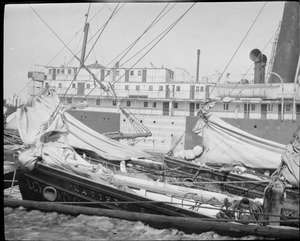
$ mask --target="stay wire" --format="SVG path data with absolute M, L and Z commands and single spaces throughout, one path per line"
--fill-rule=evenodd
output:
M 128 70 L 128 71 L 134 67 L 141 59 L 145 57 L 146 53 L 147 54 L 160 42 L 176 25 L 190 10 L 196 3 L 195 1 L 182 15 L 167 28 L 164 32 L 165 32 L 161 38 L 152 46 L 151 47 L 148 51 L 135 62 Z M 125 74 L 124 74 L 121 76 L 115 81 L 112 83 L 114 84 L 120 80 Z
M 111 61 L 108 65 L 112 63 L 114 61 L 121 55 L 125 52 L 125 53 L 121 58 L 119 61 L 120 62 L 126 55 L 134 46 L 142 37 L 147 32 L 163 17 L 173 8 L 176 4 L 175 4 L 163 15 L 159 18 L 159 16 L 163 13 L 170 3 L 168 3 L 156 17 L 146 29 L 136 40 L 127 47 L 124 51 Z M 124 64 L 125 63 L 121 64 L 124 65 Z
M 289 39 L 283 44 L 282 44 L 276 52 L 274 56 L 275 59 L 276 55 L 278 55 L 279 52 L 280 54 L 280 52 L 288 41 L 290 41 L 290 38 L 295 32 L 299 26 L 300 24 L 298 24 L 294 29 L 287 39 Z M 248 86 L 246 85 L 245 84 L 244 88 L 243 88 L 236 94 L 234 98 L 238 96 L 243 90 L 244 92 L 244 89 Z M 248 72 L 253 65 L 254 64 L 252 64 L 247 71 Z M 245 76 L 247 73 L 244 75 Z M 239 83 L 236 85 L 237 86 Z
M 248 73 L 253 66 L 254 64 L 252 63 L 245 73 L 242 75 L 241 79 L 243 79 Z M 231 95 L 234 90 L 235 90 L 238 85 L 240 85 L 240 82 L 236 83 L 236 84 L 229 94 L 229 96 Z M 264 48 L 263 47 L 262 52 L 265 50 L 268 45 L 270 41 L 268 41 Z M 274 36 L 276 34 L 277 30 L 275 30 L 270 39 L 271 40 Z M 238 95 L 240 93 L 239 91 Z M 236 94 L 235 98 L 237 96 Z M 274 56 L 275 58 L 275 55 Z M 245 89 L 245 86 L 244 87 Z
M 120 4 L 119 2 L 111 14 L 109 18 L 104 25 L 101 31 L 93 45 L 92 45 L 91 49 L 86 56 L 85 61 L 88 58 L 92 50 L 96 44 L 99 39 L 106 28 L 108 24 L 114 15 L 124 6 L 124 4 L 118 9 L 118 7 Z M 117 12 L 117 8 L 118 10 Z
M 214 86 L 209 94 L 210 96 L 212 92 L 216 86 L 219 81 L 220 81 L 226 70 L 235 56 L 237 52 L 240 48 L 246 38 L 254 25 L 260 15 L 267 3 L 266 1 L 265 3 L 256 17 L 249 29 L 244 37 L 236 50 L 230 60 L 227 65 L 218 79 L 218 80 Z
M 111 61 L 110 61 L 108 65 L 112 63 L 114 61 L 126 51 L 127 51 L 122 57 L 121 59 L 123 59 L 129 51 L 138 41 L 142 36 L 162 18 L 167 13 L 175 6 L 175 4 L 162 16 L 158 19 L 158 18 L 166 8 L 169 4 L 167 4 L 167 5 L 152 22 L 142 34 L 132 43 L 130 45 Z M 90 94 L 97 86 L 97 85 L 84 97 L 87 98 Z M 104 77 L 104 78 L 108 76 L 108 72 Z M 124 75 L 120 77 L 120 78 L 124 76 Z M 159 19 L 156 21 L 154 20 Z M 121 64 L 124 65 L 124 64 L 125 63 Z

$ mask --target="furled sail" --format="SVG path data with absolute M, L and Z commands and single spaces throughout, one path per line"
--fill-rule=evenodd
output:
M 282 159 L 280 164 L 276 171 L 273 173 L 272 178 L 275 181 L 283 176 L 289 183 L 299 188 L 300 186 L 300 123 L 298 127 L 298 128 L 294 135 L 294 138 L 291 143 L 287 145 L 285 150 L 282 156 Z
M 150 155 L 131 146 L 129 146 L 113 140 L 91 129 L 63 110 L 65 109 L 60 103 L 57 94 L 52 90 L 47 90 L 42 95 L 35 97 L 31 104 L 17 110 L 15 118 L 18 128 L 20 136 L 24 144 L 31 145 L 35 144 L 37 138 L 40 133 L 43 133 L 43 124 L 47 123 L 52 115 L 56 112 L 60 112 L 65 117 L 67 125 L 69 129 L 69 134 L 67 137 L 68 144 L 73 147 L 92 151 L 104 158 L 110 160 L 124 160 L 132 158 L 130 157 L 139 158 L 149 158 Z
M 225 122 L 219 118 L 211 114 L 208 114 L 208 110 L 204 109 L 205 110 L 198 113 L 199 119 L 193 130 L 196 134 L 202 137 L 203 141 L 202 145 L 206 148 L 200 158 L 196 159 L 196 162 L 206 164 L 227 165 L 231 166 L 240 165 L 250 168 L 267 169 L 276 169 L 280 163 L 282 153 L 284 152 L 285 146 L 281 144 L 261 138 L 255 136 L 239 129 Z
M 60 113 L 58 113 L 43 124 L 40 133 L 36 136 L 35 145 L 30 148 L 23 150 L 18 157 L 18 165 L 21 170 L 28 171 L 32 171 L 35 167 L 36 163 L 40 161 L 49 166 L 75 173 L 82 176 L 93 179 L 105 184 L 110 177 L 114 174 L 111 171 L 104 167 L 100 164 L 96 165 L 91 164 L 85 160 L 78 154 L 75 151 L 68 143 L 67 136 L 68 138 L 69 130 L 65 117 Z

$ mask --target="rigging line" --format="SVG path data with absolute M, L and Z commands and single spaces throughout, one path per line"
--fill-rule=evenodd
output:
M 159 16 L 163 13 L 170 3 L 169 2 L 155 18 L 143 33 L 123 51 L 110 62 L 109 61 L 108 65 L 112 63 L 114 61 L 126 51 L 126 52 L 119 61 L 120 62 L 125 56 L 134 46 L 146 32 L 150 29 L 166 15 L 177 3 L 176 3 L 163 15 L 159 18 Z
M 56 107 L 51 116 L 53 116 L 58 109 L 58 108 L 61 104 L 63 100 L 66 97 L 67 93 L 71 87 L 73 83 L 76 79 L 81 69 L 81 67 L 80 67 L 76 73 L 75 74 L 73 79 L 70 83 L 67 89 L 60 100 L 58 105 Z M 70 50 L 72 49 L 69 49 L 65 43 L 61 40 L 65 46 L 74 56 L 68 63 L 68 64 L 72 61 L 74 57 L 77 59 L 79 58 Z M 90 10 L 91 2 L 89 5 L 87 14 L 85 15 L 86 17 L 86 21 L 87 23 L 88 15 Z M 60 39 L 55 33 L 54 34 Z M 83 62 L 82 64 L 80 66 L 82 66 Z M 52 82 L 51 80 L 50 84 Z M 48 26 L 47 23 L 46 25 Z
M 183 17 L 196 3 L 196 1 L 185 13 L 172 24 L 156 38 L 147 45 L 146 47 L 152 43 L 156 39 L 161 36 L 164 32 L 166 32 L 157 42 L 157 43 L 150 48 L 135 64 L 128 69 L 129 70 L 135 66 L 146 54 L 151 51 L 165 35 L 180 21 Z M 121 76 L 115 81 L 111 84 L 113 85 L 121 79 L 125 74 L 124 74 Z M 145 48 L 144 48 L 135 55 L 125 62 L 125 63 L 127 62 L 135 56 Z M 95 87 L 86 95 L 86 96 L 90 95 L 90 94 L 95 88 Z M 106 73 L 106 76 L 104 78 L 108 75 Z
M 106 6 L 103 6 L 90 20 L 89 22 L 91 22 L 105 7 Z
M 74 56 L 76 58 L 81 62 L 79 59 L 72 51 L 53 30 L 43 19 L 35 10 L 31 5 L 29 5 L 30 7 L 35 13 L 42 21 L 52 32 L 63 44 Z M 63 96 L 63 98 L 62 98 L 54 111 L 51 116 L 55 115 L 54 114 L 57 110 L 59 106 L 62 102 L 62 100 L 66 95 L 67 92 L 70 88 L 72 84 L 76 78 L 80 70 L 79 68 L 75 75 L 67 90 Z
M 91 49 L 87 55 L 86 56 L 85 60 L 87 59 L 95 45 L 99 39 L 105 29 L 112 18 L 120 9 L 125 5 L 123 4 L 118 10 L 118 11 L 116 11 L 118 7 L 120 4 L 119 2 L 118 4 L 113 11 L 109 18 L 104 25 L 94 44 L 92 45 Z
M 91 22 L 93 18 L 97 16 L 100 11 L 102 11 L 102 9 L 106 6 L 103 7 L 93 16 L 89 22 Z M 96 43 L 98 39 L 95 41 L 96 42 L 91 44 L 93 45 L 94 47 Z M 96 57 L 95 52 L 94 54 L 95 59 Z M 92 41 L 93 37 L 89 40 Z M 121 8 L 124 4 L 120 7 L 119 11 Z M 90 32 L 91 32 L 91 31 L 89 28 Z M 100 36 L 102 34 L 101 32 Z M 95 33 L 94 37 L 96 35 Z M 112 12 L 111 9 L 110 11 Z M 103 29 L 103 26 L 102 27 Z
M 95 51 L 93 51 L 94 59 L 97 59 Z M 90 27 L 89 30 L 90 35 L 92 35 L 92 32 Z M 94 45 L 92 38 L 90 41 L 91 41 L 92 45 Z
M 291 33 L 289 36 L 290 37 L 286 39 L 288 39 L 285 43 L 280 46 L 278 50 L 276 50 L 276 53 L 275 53 L 273 58 L 275 58 L 278 53 L 282 50 L 285 45 L 289 40 L 290 38 L 295 32 L 299 26 L 300 25 L 299 23 Z M 241 93 L 246 87 L 248 85 L 245 85 L 244 88 L 239 91 L 235 96 L 235 97 Z M 254 64 L 252 64 L 247 71 L 248 72 L 253 65 Z M 247 73 L 244 75 L 245 76 Z
M 105 27 L 109 20 L 100 28 L 99 29 L 95 34 L 92 38 L 91 36 L 91 39 L 87 42 L 89 43 L 96 35 L 100 30 L 101 32 L 94 44 L 92 48 L 88 54 L 89 55 L 92 50 L 94 47 L 94 46 L 98 40 L 100 36 L 104 30 Z M 118 11 L 123 7 L 125 3 L 112 15 L 111 16 L 111 17 L 116 14 L 118 13 L 116 12 L 120 12 Z
M 118 2 L 118 4 L 115 8 L 110 17 L 106 22 L 99 30 L 102 29 L 101 33 L 99 35 L 96 40 L 91 49 L 87 55 L 85 59 L 86 60 L 90 54 L 94 47 L 97 42 L 102 34 L 108 23 L 115 14 L 117 14 L 121 8 L 126 4 L 124 3 L 117 11 L 117 9 L 120 4 Z M 85 97 L 86 99 L 90 94 L 96 87 L 96 84 L 95 87 L 92 89 L 91 90 Z M 104 90 L 108 93 L 109 93 L 109 90 Z M 91 39 L 92 41 L 93 36 Z M 106 74 L 105 78 L 107 76 Z
M 166 34 L 170 32 L 176 25 L 190 10 L 196 3 L 195 1 L 182 15 L 167 28 L 164 32 L 165 32 L 161 38 L 149 49 L 146 53 L 133 64 L 128 70 L 132 69 L 141 59 L 145 57 L 145 55 L 149 53 L 162 39 L 166 36 Z M 125 74 L 124 74 L 121 76 L 115 81 L 112 83 L 114 84 L 120 80 Z
M 79 73 L 80 69 L 78 69 L 78 70 L 75 74 L 73 79 L 68 87 L 66 91 L 63 95 L 55 109 L 51 115 L 50 118 L 55 114 L 62 102 L 66 97 L 67 93 L 75 80 L 76 80 L 77 76 Z
M 141 132 L 145 131 L 145 132 L 149 133 L 150 131 L 144 124 L 140 123 L 136 117 L 132 113 L 129 109 L 121 106 L 119 106 L 119 108 L 125 116 L 131 123 L 131 124 L 136 131 L 137 129 Z
M 90 2 L 89 5 L 87 13 L 85 14 L 86 18 L 85 25 L 87 22 L 90 10 L 91 4 Z
M 147 45 L 146 47 L 151 44 L 151 43 L 165 32 L 166 32 L 157 42 L 157 43 L 152 46 L 136 63 L 127 70 L 129 70 L 135 66 L 146 54 L 151 51 L 153 47 L 154 48 L 163 37 L 175 26 L 183 17 L 196 3 L 196 1 L 185 13 L 172 24 L 156 38 Z M 112 85 L 113 85 L 121 79 L 125 74 L 123 74 L 123 75 L 119 77 L 116 81 L 114 81 Z M 144 49 L 146 48 L 143 48 L 143 49 L 133 56 L 128 60 L 125 63 L 127 62 L 135 56 Z M 106 74 L 105 78 L 107 76 Z M 89 92 L 88 96 L 90 94 Z
M 277 32 L 277 28 L 274 33 L 272 35 L 270 39 L 262 50 L 262 52 L 264 51 L 269 43 L 276 33 Z M 242 79 L 248 74 L 249 70 L 253 67 L 254 63 L 252 63 L 248 69 L 243 75 L 241 78 Z M 234 90 L 240 83 L 239 81 L 234 87 L 230 93 L 229 92 L 229 96 L 231 95 Z M 269 61 L 271 61 L 270 59 Z M 274 56 L 275 58 L 275 55 Z
M 30 5 L 29 3 L 29 5 L 30 7 L 42 21 L 46 24 L 48 28 L 50 28 L 51 31 L 59 38 L 51 29 L 45 22 L 38 14 Z M 27 86 L 28 88 L 29 84 L 34 80 L 30 80 L 17 94 L 18 96 Z M 64 49 L 64 46 L 58 53 L 58 54 L 53 57 L 48 63 L 52 63 L 50 62 Z M 68 64 L 74 59 L 74 55 L 73 57 L 68 63 Z M 73 37 L 68 43 L 72 41 L 75 37 Z M 100 10 L 97 14 L 101 11 L 102 10 Z M 78 54 L 80 52 L 79 50 Z M 50 84 L 52 82 L 51 80 Z M 80 32 L 82 29 L 81 27 L 81 29 Z
M 275 36 L 277 31 L 278 31 L 278 27 L 274 30 L 276 31 L 271 31 L 273 32 L 269 35 L 271 36 L 267 38 L 268 40 L 266 45 L 264 49 L 266 48 L 268 44 L 273 43 L 271 42 L 274 37 Z M 232 69 L 232 72 L 236 72 L 234 71 L 238 68 L 237 67 L 241 65 L 241 63 L 240 63 Z M 263 44 L 262 43 L 266 42 L 264 41 L 263 40 L 260 45 L 259 43 L 259 46 Z M 243 78 L 245 75 L 242 77 Z M 243 61 L 244 63 L 244 60 Z M 270 63 L 270 60 L 269 61 Z
M 93 17 L 94 18 L 103 8 L 99 10 Z M 95 36 L 96 35 L 98 31 L 95 33 L 96 34 L 87 42 L 90 42 L 93 38 L 94 36 L 95 38 Z M 81 51 L 80 49 L 76 54 L 76 57 Z M 77 32 L 82 31 L 82 29 L 85 27 L 83 27 Z M 103 27 L 103 26 L 98 30 L 100 31 Z M 74 57 L 74 55 L 72 59 L 73 61 Z M 91 18 L 90 22 L 92 20 Z
M 144 32 L 140 36 L 140 37 L 131 44 L 122 52 L 110 62 L 109 62 L 108 66 L 110 64 L 121 55 L 127 50 L 127 52 L 123 55 L 122 60 L 129 51 L 137 42 L 148 30 L 152 27 L 164 16 L 173 8 L 176 4 L 175 4 L 163 15 L 158 19 L 158 18 L 163 12 L 167 7 L 170 4 L 168 3 L 155 19 L 152 22 Z M 98 86 L 96 86 L 84 97 L 86 97 Z M 104 77 L 104 78 L 108 76 L 108 72 Z M 98 74 L 100 72 L 99 70 Z M 156 22 L 154 21 L 157 20 Z
M 121 59 L 123 59 L 125 56 L 134 45 L 142 36 L 146 31 L 152 27 L 164 16 L 177 4 L 174 4 L 169 10 L 154 23 L 155 19 L 143 34 L 136 40 L 126 48 L 117 56 L 111 61 L 109 62 L 107 66 L 117 59 L 120 56 L 127 50 L 128 50 L 123 56 Z M 161 11 L 161 13 L 155 18 L 157 19 L 159 16 L 165 9 L 169 4 Z M 108 74 L 107 73 L 104 77 L 104 78 L 107 77 Z M 87 94 L 89 95 L 91 92 L 91 91 Z M 100 72 L 99 70 L 98 74 Z M 96 89 L 96 86 L 95 87 Z
M 34 9 L 31 5 L 29 5 L 30 7 L 35 13 L 42 21 L 52 32 L 63 44 L 71 53 L 75 58 L 79 60 L 80 64 L 81 62 L 80 60 L 72 51 L 62 40 L 53 30 L 43 19 Z M 77 72 L 74 77 L 74 78 L 70 84 L 67 90 L 68 91 L 71 86 L 71 85 L 76 78 L 78 74 L 81 69 L 79 68 Z M 58 107 L 58 105 L 55 110 L 52 115 L 55 113 Z M 59 104 L 63 101 L 61 99 Z M 66 94 L 65 92 L 64 97 Z
M 267 3 L 266 1 L 265 3 L 256 17 L 249 29 L 244 37 L 236 50 L 230 60 L 227 65 L 218 79 L 219 80 L 215 83 L 217 84 L 221 79 L 226 70 L 231 62 L 235 56 L 237 52 L 248 35 L 250 31 L 254 25 L 256 21 L 260 15 Z M 214 85 L 214 86 L 209 94 L 210 96 L 211 94 L 214 89 L 216 85 Z
M 46 66 L 50 64 L 52 61 L 53 60 L 63 51 L 65 47 L 64 47 L 59 51 L 58 52 L 49 62 L 48 60 L 48 64 L 47 62 Z M 33 82 L 33 79 L 32 79 L 16 94 L 18 95 L 27 87 L 28 87 L 31 82 Z M 75 37 L 75 36 L 66 43 L 69 44 Z M 46 68 L 44 67 L 40 70 L 42 71 Z M 70 60 L 67 65 L 72 61 Z M 54 80 L 50 81 L 50 84 L 52 81 Z
M 167 29 L 162 32 L 155 38 L 143 48 L 135 54 L 132 56 L 122 64 L 122 66 L 128 62 L 136 56 L 141 52 L 152 43 L 157 39 L 172 26 L 170 25 Z
M 77 57 L 72 51 L 64 42 L 54 31 L 43 19 L 35 10 L 31 5 L 29 5 L 31 8 L 35 13 L 42 21 L 50 30 L 60 41 L 75 57 Z

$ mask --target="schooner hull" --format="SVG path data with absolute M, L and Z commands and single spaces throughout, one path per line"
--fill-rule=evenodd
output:
M 155 214 L 170 216 L 175 216 L 206 217 L 198 213 L 163 203 L 157 203 L 151 199 L 123 191 L 117 188 L 103 184 L 94 181 L 75 174 L 69 173 L 50 167 L 42 165 L 38 165 L 33 171 L 24 173 L 25 172 L 18 172 L 20 192 L 24 200 L 41 201 L 49 201 L 46 197 L 46 191 L 48 190 L 52 191 L 51 196 L 54 202 L 73 202 L 77 205 L 82 201 L 84 206 L 85 206 L 118 210 L 124 210 L 132 212 Z M 91 204 L 87 204 L 87 202 L 91 202 Z
M 196 182 L 209 182 L 214 183 L 215 181 L 217 187 L 221 189 L 221 191 L 230 193 L 236 195 L 254 199 L 263 197 L 264 191 L 268 184 L 269 183 L 257 183 L 257 179 L 254 179 L 233 174 L 228 171 L 220 171 L 202 167 L 196 164 L 176 158 L 169 156 L 165 156 L 164 161 L 165 165 L 169 168 L 173 169 L 177 169 L 181 173 L 190 175 Z M 253 183 L 250 182 L 253 181 Z

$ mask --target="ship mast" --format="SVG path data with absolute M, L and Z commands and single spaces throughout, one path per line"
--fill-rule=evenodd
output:
M 101 82 L 103 81 L 98 80 L 94 73 L 87 67 L 86 67 L 84 63 L 85 61 L 85 57 L 87 41 L 89 27 L 89 23 L 87 21 L 88 17 L 88 13 L 85 15 L 86 19 L 83 32 L 84 32 L 83 44 L 82 47 L 81 58 L 76 57 L 79 61 L 80 62 L 79 69 L 84 68 L 93 78 L 100 86 L 104 91 L 108 91 L 108 88 Z M 137 122 L 132 118 L 131 118 L 129 113 L 127 113 L 125 109 L 120 106 L 119 107 L 119 108 L 128 119 L 130 119 L 131 124 L 133 125 L 135 130 L 137 130 L 141 131 L 141 133 L 131 134 L 122 134 L 122 137 L 119 138 L 126 138 L 147 137 L 152 135 L 152 133 L 148 130 L 149 129 L 139 122 Z M 108 83 L 111 88 L 110 88 L 115 98 L 117 96 L 111 83 Z
M 270 72 L 272 71 L 275 55 L 276 50 L 278 41 L 278 39 L 281 27 L 281 22 L 280 20 L 278 28 L 275 35 L 274 42 L 272 47 L 271 56 L 268 67 L 267 74 L 267 79 L 269 83 L 269 79 L 271 75 Z
M 82 68 L 83 68 L 92 75 L 93 79 L 98 82 L 100 86 L 104 91 L 108 91 L 107 90 L 106 86 L 102 84 L 100 80 L 97 79 L 97 78 L 91 70 L 86 67 L 84 63 L 85 61 L 85 57 L 87 41 L 89 27 L 89 23 L 87 21 L 88 17 L 88 13 L 86 14 L 85 15 L 86 19 L 84 27 L 84 35 L 82 49 L 81 53 L 81 57 L 80 59 L 76 58 L 78 59 L 80 63 L 79 70 Z
M 84 32 L 84 36 L 81 55 L 80 61 L 80 65 L 79 68 L 81 69 L 83 67 L 85 59 L 86 46 L 87 42 L 88 33 L 89 27 L 89 23 L 87 22 L 88 14 L 86 14 L 86 19 L 83 32 Z

